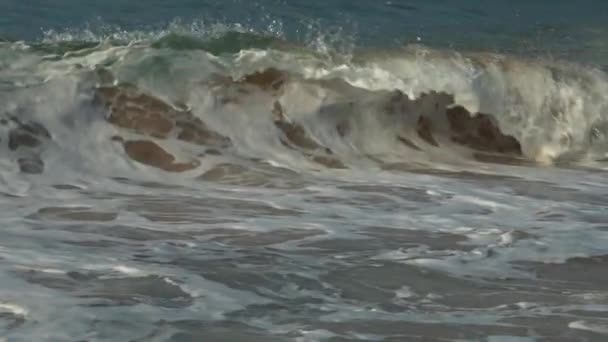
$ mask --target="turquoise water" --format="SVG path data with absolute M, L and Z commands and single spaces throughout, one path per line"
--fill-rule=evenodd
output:
M 211 1 L 25 1 L 3 0 L 0 9 L 0 341 L 605 341 L 608 335 L 608 210 L 608 74 L 608 3 L 604 1 Z

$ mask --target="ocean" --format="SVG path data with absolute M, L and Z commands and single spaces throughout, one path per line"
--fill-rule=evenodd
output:
M 0 11 L 0 341 L 489 341 L 607 341 L 608 329 L 608 1 L 353 0 L 175 0 L 171 1 L 1 0 Z

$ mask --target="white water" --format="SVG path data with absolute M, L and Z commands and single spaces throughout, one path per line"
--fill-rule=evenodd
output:
M 368 57 L 352 64 L 333 64 L 310 53 L 254 50 L 218 57 L 199 50 L 180 51 L 152 49 L 144 41 L 130 46 L 102 47 L 53 59 L 18 44 L 0 44 L 0 102 L 6 114 L 41 123 L 53 137 L 39 148 L 45 171 L 41 174 L 21 174 L 15 160 L 28 151 L 10 151 L 6 138 L 11 126 L 1 126 L 0 177 L 2 241 L 0 245 L 0 332 L 15 340 L 151 340 L 216 338 L 314 341 L 338 337 L 361 340 L 404 339 L 414 336 L 451 339 L 493 336 L 490 340 L 565 337 L 599 340 L 606 330 L 605 258 L 590 258 L 608 254 L 608 232 L 604 220 L 608 189 L 601 162 L 592 162 L 605 156 L 602 123 L 606 117 L 606 75 L 598 70 L 558 62 L 517 60 L 498 56 L 466 56 L 417 48 Z M 134 137 L 105 121 L 106 112 L 92 103 L 93 89 L 99 81 L 94 70 L 103 64 L 114 76 L 166 101 L 184 103 L 214 130 L 231 138 L 235 146 L 219 155 L 200 158 L 201 167 L 186 173 L 167 173 L 130 160 L 111 138 L 115 134 Z M 394 88 L 414 97 L 431 90 L 453 94 L 456 103 L 496 117 L 503 131 L 520 139 L 526 157 L 543 163 L 565 158 L 578 160 L 577 168 L 514 166 L 476 162 L 457 146 L 425 147 L 422 151 L 408 150 L 394 140 L 394 133 L 409 129 L 406 115 L 401 122 L 380 110 Z M 240 104 L 219 106 L 217 99 L 230 90 L 209 85 L 214 73 L 238 77 L 269 67 L 289 71 L 292 77 L 280 99 L 289 118 L 300 122 L 319 143 L 330 147 L 349 168 L 341 170 L 326 169 L 281 144 L 269 113 L 274 99 L 262 93 L 242 97 Z M 240 164 L 247 172 L 213 182 L 195 179 L 218 163 Z M 203 147 L 171 139 L 158 142 L 180 159 L 197 158 Z M 354 128 L 347 138 L 336 136 L 333 124 L 346 116 Z M 447 322 L 461 327 L 461 334 L 446 329 Z M 383 169 L 370 155 L 392 164 Z M 344 79 L 348 84 L 318 80 Z M 411 110 L 428 110 L 424 104 Z

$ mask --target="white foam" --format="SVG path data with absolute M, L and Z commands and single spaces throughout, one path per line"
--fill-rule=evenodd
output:
M 143 274 L 144 272 L 136 268 L 123 265 L 118 265 L 111 268 L 114 269 L 112 270 L 131 276 L 135 276 Z
M 16 304 L 8 303 L 4 303 L 0 302 L 0 310 L 3 311 L 8 312 L 14 315 L 21 316 L 26 316 L 28 315 L 28 311 L 27 309 Z
M 574 321 L 569 323 L 568 326 L 569 328 L 579 330 L 589 331 L 602 334 L 608 334 L 608 324 L 600 324 L 582 320 L 580 321 Z
M 66 274 L 67 272 L 63 270 L 49 268 L 45 268 L 40 271 L 49 274 Z
M 196 290 L 195 290 L 191 288 L 185 284 L 180 284 L 168 277 L 163 277 L 163 281 L 171 285 L 179 287 L 182 291 L 188 294 L 193 298 L 196 298 L 201 296 L 201 295 L 200 291 Z
M 25 271 L 27 272 L 30 271 L 40 272 L 50 274 L 65 274 L 68 272 L 67 271 L 59 269 L 53 268 L 39 268 L 23 265 L 14 265 L 13 267 L 18 270 Z M 2 247 L 0 247 L 0 252 L 2 249 Z
M 454 196 L 454 200 L 475 204 L 479 206 L 488 208 L 492 210 L 503 209 L 508 209 L 512 208 L 512 206 L 484 199 L 480 197 L 469 196 L 461 195 Z
M 500 236 L 499 246 L 508 246 L 512 244 L 515 240 L 515 238 L 512 232 L 508 232 L 501 235 Z
M 417 295 L 411 288 L 407 286 L 404 286 L 399 289 L 395 291 L 396 297 L 400 299 L 404 299 L 411 298 L 417 296 Z
M 530 310 L 534 308 L 538 307 L 538 305 L 537 303 L 527 302 L 519 302 L 515 304 L 518 307 L 525 310 Z
M 326 340 L 336 336 L 336 334 L 330 331 L 317 329 L 318 330 L 308 330 L 300 329 L 296 332 L 301 335 L 293 340 L 300 342 L 311 342 L 315 341 Z

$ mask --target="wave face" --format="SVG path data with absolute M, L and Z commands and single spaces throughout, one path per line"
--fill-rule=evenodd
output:
M 96 170 L 116 168 L 110 172 L 142 168 L 202 175 L 229 158 L 264 161 L 292 169 L 351 169 L 400 163 L 412 166 L 478 162 L 520 163 L 579 163 L 601 166 L 608 150 L 608 77 L 603 71 L 578 64 L 538 59 L 523 59 L 505 55 L 435 50 L 418 45 L 390 51 L 354 51 L 347 56 L 289 43 L 277 38 L 244 32 L 229 31 L 206 38 L 174 33 L 123 43 L 115 39 L 97 41 L 49 41 L 31 45 L 7 42 L 0 44 L 2 86 L 0 100 L 3 104 L 2 125 L 6 154 L 22 172 L 39 173 L 46 169 L 64 167 L 66 162 L 74 169 Z

